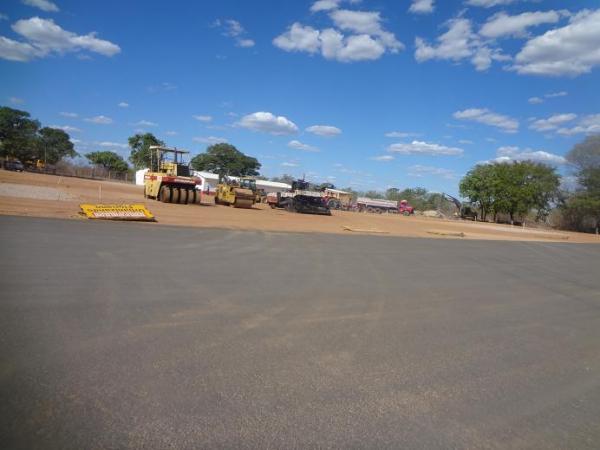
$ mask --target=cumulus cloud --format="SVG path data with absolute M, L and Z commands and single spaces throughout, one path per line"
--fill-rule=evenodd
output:
M 298 150 L 312 152 L 318 152 L 319 150 L 318 148 L 301 142 L 297 140 L 292 140 L 286 145 L 291 148 Z
M 306 131 L 316 135 L 327 137 L 333 137 L 341 134 L 342 130 L 334 126 L 326 125 L 314 125 L 307 128 L 306 127 Z
M 455 147 L 450 147 L 434 143 L 430 143 L 422 141 L 417 141 L 415 140 L 410 143 L 396 143 L 389 146 L 387 150 L 393 153 L 397 153 L 403 155 L 425 155 L 436 156 L 443 155 L 454 156 L 461 155 L 465 152 L 463 149 Z
M 542 98 L 538 97 L 531 97 L 528 99 L 528 103 L 533 104 L 540 104 L 544 102 L 544 101 Z
M 556 23 L 560 20 L 562 13 L 553 10 L 543 12 L 539 11 L 533 12 L 527 12 L 517 15 L 511 16 L 504 12 L 501 12 L 491 16 L 481 28 L 479 33 L 486 38 L 517 37 L 525 36 L 528 28 L 549 23 Z
M 112 148 L 116 148 L 127 149 L 129 144 L 106 141 L 95 143 L 98 145 L 102 147 Z
M 269 112 L 256 112 L 245 116 L 236 124 L 239 126 L 255 131 L 259 131 L 269 133 L 275 135 L 288 135 L 298 133 L 298 128 L 295 123 L 283 116 L 276 116 Z
M 81 129 L 71 126 L 66 125 L 62 126 L 58 125 L 50 125 L 50 128 L 59 129 L 68 133 L 81 132 Z
M 548 76 L 569 76 L 573 77 L 590 72 L 595 66 L 600 65 L 600 9 L 594 11 L 584 10 L 570 18 L 568 25 L 548 31 L 542 35 L 529 39 L 515 58 L 515 62 L 511 69 L 521 74 Z
M 192 117 L 196 120 L 207 123 L 207 122 L 211 122 L 213 118 L 209 115 L 193 115 Z
M 392 155 L 380 155 L 382 156 L 377 156 L 370 159 L 381 162 L 389 162 L 395 159 L 394 158 Z
M 314 2 L 310 8 L 310 12 L 329 11 L 327 10 L 337 9 L 341 1 L 342 0 L 319 0 L 315 2 Z
M 518 131 L 519 123 L 516 119 L 503 115 L 495 113 L 487 109 L 470 108 L 462 111 L 457 111 L 452 114 L 455 119 L 472 121 L 495 127 L 507 133 L 514 133 Z
M 552 165 L 561 165 L 567 163 L 566 159 L 562 156 L 541 150 L 536 151 L 528 148 L 522 150 L 516 146 L 505 146 L 497 149 L 497 157 L 494 159 L 486 162 L 506 163 L 516 161 L 523 161 L 527 160 L 531 161 L 544 163 Z
M 247 33 L 246 31 L 239 21 L 232 19 L 227 19 L 223 20 L 217 19 L 213 24 L 214 27 L 220 27 L 223 31 L 222 35 L 232 38 L 237 46 L 246 48 L 255 46 L 254 40 L 244 37 Z
M 507 5 L 520 0 L 466 0 L 466 4 L 470 6 L 476 6 L 480 7 L 489 8 L 500 5 Z
M 409 9 L 409 12 L 417 14 L 426 14 L 434 12 L 434 0 L 413 0 Z
M 417 62 L 421 63 L 432 59 L 458 61 L 469 59 L 478 71 L 484 71 L 488 69 L 494 60 L 499 61 L 504 61 L 510 59 L 509 56 L 502 54 L 500 50 L 490 48 L 472 29 L 472 24 L 470 20 L 462 17 L 449 20 L 447 23 L 448 30 L 436 38 L 437 44 L 430 44 L 424 39 L 420 37 L 415 37 L 415 58 Z
M 311 54 L 321 53 L 324 58 L 344 62 L 350 62 L 372 60 L 378 59 L 386 52 L 396 53 L 404 48 L 403 44 L 396 38 L 394 34 L 384 29 L 381 23 L 382 19 L 379 12 L 361 11 L 342 9 L 337 9 L 338 2 L 332 2 L 319 3 L 319 11 L 330 11 L 329 16 L 335 27 L 321 30 L 296 22 L 289 27 L 286 31 L 273 40 L 273 44 L 280 49 L 290 52 L 305 52 Z
M 141 120 L 137 122 L 133 124 L 133 125 L 141 127 L 153 127 L 158 126 L 158 124 L 154 122 L 146 120 Z
M 282 165 L 281 166 L 285 167 L 289 167 L 291 168 L 300 166 L 296 163 L 292 162 L 284 162 L 280 164 Z
M 386 133 L 385 132 L 385 137 L 392 138 L 400 138 L 417 137 L 421 135 L 419 133 L 407 132 L 394 131 Z
M 207 144 L 211 145 L 221 143 L 227 143 L 228 141 L 226 138 L 213 136 L 209 136 L 207 137 L 194 137 L 192 140 L 195 142 Z
M 102 115 L 98 115 L 100 116 L 96 116 L 89 118 L 83 119 L 87 122 L 93 123 L 96 124 L 102 124 L 104 125 L 113 123 L 113 119 L 109 117 Z
M 423 165 L 414 165 L 409 167 L 408 168 L 408 175 L 414 177 L 433 176 L 437 176 L 441 177 L 445 179 L 455 179 L 456 175 L 454 171 L 450 169 Z
M 568 92 L 564 91 L 559 91 L 561 92 L 556 92 L 545 94 L 545 98 L 554 98 L 566 96 L 568 95 Z
M 54 3 L 48 0 L 21 0 L 23 4 L 34 7 L 46 12 L 58 12 L 59 10 L 58 6 Z
M 130 105 L 126 102 L 120 102 L 119 104 L 118 102 L 118 107 L 123 108 L 128 108 L 129 106 Z
M 569 128 L 558 128 L 557 133 L 562 135 L 567 136 L 578 134 L 591 134 L 600 133 L 600 114 L 594 114 L 585 116 L 580 119 L 576 126 Z
M 77 118 L 79 115 L 77 113 L 71 112 L 60 112 L 60 115 L 64 117 L 73 118 Z
M 25 62 L 37 58 L 41 58 L 53 54 L 63 54 L 69 52 L 78 52 L 85 50 L 107 56 L 113 56 L 121 51 L 119 46 L 106 40 L 98 39 L 95 32 L 84 35 L 80 35 L 64 30 L 50 19 L 42 19 L 38 17 L 19 20 L 12 25 L 13 31 L 23 37 L 25 41 L 16 41 L 0 35 L 0 58 L 15 61 Z
M 20 105 L 25 103 L 25 101 L 21 98 L 13 96 L 8 98 L 9 102 L 16 105 Z
M 577 115 L 572 113 L 568 113 L 564 114 L 559 114 L 553 115 L 546 119 L 540 119 L 536 120 L 531 123 L 529 128 L 538 131 L 549 131 L 558 129 L 564 123 L 572 121 L 577 118 Z
M 178 135 L 178 132 L 171 130 L 167 131 L 164 133 L 168 136 L 174 136 Z

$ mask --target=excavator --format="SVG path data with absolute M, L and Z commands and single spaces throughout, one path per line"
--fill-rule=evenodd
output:
M 237 208 L 251 208 L 255 202 L 257 189 L 255 180 L 248 177 L 242 177 L 237 180 L 224 175 L 217 186 L 215 201 L 217 204 L 230 205 Z
M 457 210 L 457 215 L 462 219 L 467 219 L 477 221 L 477 212 L 475 208 L 469 203 L 464 203 L 452 196 L 446 193 L 442 193 L 443 198 L 451 202 L 456 206 Z
M 187 151 L 161 146 L 154 145 L 149 147 L 151 154 L 151 162 L 149 171 L 144 174 L 144 196 L 147 198 L 153 198 L 161 201 L 165 203 L 178 203 L 183 204 L 196 203 L 197 197 L 196 187 L 198 180 L 190 176 L 190 169 L 188 165 L 184 163 L 184 155 L 189 154 Z

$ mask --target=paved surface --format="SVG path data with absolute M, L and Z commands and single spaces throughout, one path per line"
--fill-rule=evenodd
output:
M 587 245 L 431 240 L 382 237 L 260 233 L 162 227 L 146 224 L 105 223 L 0 217 L 0 448 L 304 448 L 308 447 L 417 448 L 600 448 L 600 246 Z

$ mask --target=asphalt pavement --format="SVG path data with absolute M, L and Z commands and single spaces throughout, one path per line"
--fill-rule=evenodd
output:
M 600 449 L 600 245 L 588 245 L 251 232 L 165 227 L 149 224 L 0 217 L 0 449 L 210 448 L 389 448 L 420 449 L 477 448 Z

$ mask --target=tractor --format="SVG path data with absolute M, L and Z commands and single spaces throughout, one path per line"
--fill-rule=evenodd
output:
M 150 146 L 151 162 L 149 171 L 144 176 L 144 196 L 147 198 L 153 198 L 161 201 L 165 203 L 177 203 L 181 204 L 196 203 L 197 199 L 196 185 L 198 184 L 198 180 L 190 176 L 190 169 L 188 164 L 184 163 L 184 156 L 190 152 L 162 146 Z

